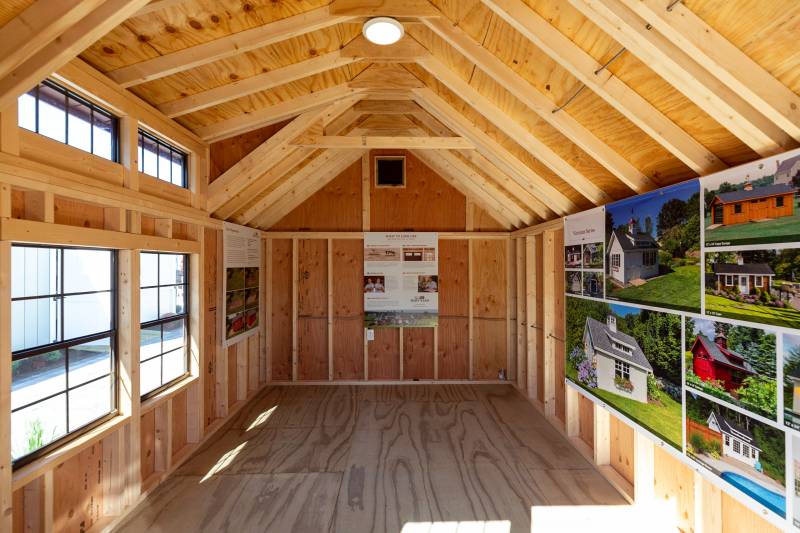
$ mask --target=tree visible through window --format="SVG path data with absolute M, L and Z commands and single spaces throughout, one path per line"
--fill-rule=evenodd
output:
M 12 358 L 11 427 L 12 457 L 16 464 L 32 459 L 36 452 L 107 417 L 116 410 L 115 378 L 116 374 L 115 297 L 115 253 L 109 250 L 23 246 L 13 246 L 12 251 Z
M 143 396 L 153 393 L 186 375 L 188 371 L 188 314 L 187 310 L 188 280 L 188 256 L 179 254 L 155 253 L 141 253 L 140 282 L 140 313 L 141 317 L 140 350 L 140 391 Z

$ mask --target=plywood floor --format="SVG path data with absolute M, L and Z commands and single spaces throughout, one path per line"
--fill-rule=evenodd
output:
M 441 522 L 458 522 L 470 531 L 483 531 L 482 522 L 503 521 L 500 531 L 531 531 L 530 506 L 624 504 L 622 496 L 510 385 L 400 385 L 396 386 L 302 386 L 269 388 L 259 395 L 222 430 L 128 516 L 116 531 L 135 533 L 199 531 L 220 532 L 381 532 L 461 530 Z M 425 522 L 444 526 L 425 528 Z

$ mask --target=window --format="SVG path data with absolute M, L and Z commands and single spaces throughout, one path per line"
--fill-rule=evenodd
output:
M 749 457 L 750 455 L 750 448 L 748 445 L 744 444 L 742 449 L 744 457 Z
M 375 171 L 376 187 L 405 187 L 405 156 L 375 156 Z
M 626 362 L 615 360 L 615 376 L 626 380 L 630 380 L 630 364 Z
M 613 348 L 624 353 L 631 354 L 633 350 L 629 347 L 625 345 L 618 342 L 612 341 L 612 344 Z
M 656 259 L 657 255 L 655 250 L 651 250 L 643 252 L 643 266 L 654 266 L 656 263 Z
M 735 453 L 740 454 L 741 452 L 741 445 L 740 441 L 734 439 L 732 448 Z
M 742 205 L 741 203 L 738 203 L 734 204 L 734 213 L 737 214 L 741 214 L 742 212 Z
M 734 276 L 732 275 L 725 275 L 724 277 L 725 281 L 725 285 L 729 286 L 733 286 L 734 284 Z
M 611 259 L 611 261 L 612 267 L 619 268 L 620 266 L 620 254 L 612 254 Z
M 117 137 L 118 121 L 111 113 L 67 89 L 48 80 L 46 80 L 19 98 L 18 105 L 18 122 L 19 126 L 111 161 L 118 161 Z
M 784 197 L 780 196 L 775 198 L 775 206 L 779 208 L 784 206 Z
M 188 279 L 188 256 L 179 254 L 154 253 L 144 252 L 140 255 L 140 385 L 141 396 L 149 396 L 188 374 L 188 315 L 187 311 Z
M 730 437 L 729 435 L 725 435 L 725 444 L 726 446 L 730 446 Z
M 138 167 L 139 171 L 167 182 L 184 188 L 188 187 L 187 172 L 187 157 L 186 153 L 147 132 L 140 129 L 138 135 Z
M 757 276 L 759 275 L 755 276 L 754 277 L 754 283 L 755 287 L 763 287 L 763 276 Z
M 116 383 L 115 288 L 116 268 L 115 253 L 109 250 L 15 245 L 12 249 L 12 368 L 11 418 L 12 458 L 16 466 L 31 460 L 55 444 L 104 420 L 116 411 Z

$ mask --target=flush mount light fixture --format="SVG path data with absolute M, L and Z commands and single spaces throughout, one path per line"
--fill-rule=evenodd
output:
M 404 28 L 402 24 L 393 18 L 385 17 L 377 17 L 371 19 L 364 23 L 362 31 L 365 38 L 371 42 L 378 45 L 390 45 L 395 43 L 403 37 L 404 33 Z

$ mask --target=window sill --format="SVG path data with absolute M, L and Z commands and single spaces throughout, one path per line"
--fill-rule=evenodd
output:
M 142 401 L 140 409 L 140 414 L 143 414 L 155 408 L 162 403 L 180 393 L 199 380 L 199 376 L 195 375 L 189 375 L 144 401 Z
M 106 437 L 117 430 L 130 419 L 130 415 L 118 415 L 92 429 L 43 456 L 20 468 L 13 473 L 12 490 L 16 490 L 23 487 L 36 478 L 76 455 L 83 450 Z

